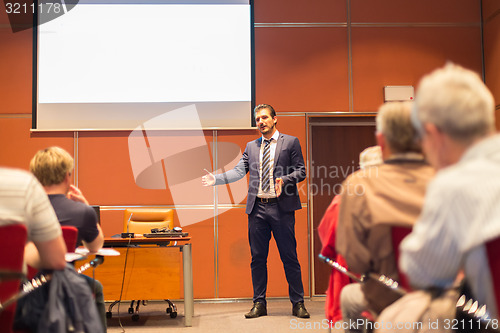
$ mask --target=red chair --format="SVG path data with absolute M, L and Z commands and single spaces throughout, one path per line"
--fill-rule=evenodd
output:
M 62 234 L 67 248 L 67 252 L 74 252 L 76 248 L 78 235 L 78 230 L 76 227 L 72 226 L 63 226 L 61 227 L 62 231 Z
M 500 252 L 500 237 L 492 240 L 486 243 L 486 249 L 490 271 L 492 279 L 492 282 L 495 294 L 495 298 L 497 306 L 498 311 L 500 312 L 500 256 L 498 255 Z
M 0 242 L 0 303 L 4 302 L 14 295 L 18 293 L 22 277 L 24 257 L 24 252 L 27 236 L 27 230 L 25 226 L 21 224 L 9 224 L 11 225 L 0 226 L 0 235 L 4 236 Z M 12 332 L 12 326 L 16 307 L 16 303 L 14 303 L 4 309 L 0 309 L 0 331 L 8 333 Z
M 78 229 L 76 227 L 72 226 L 61 226 L 62 234 L 64 240 L 67 248 L 67 252 L 74 252 L 76 249 L 78 233 Z M 38 272 L 38 269 L 28 266 L 27 275 L 28 280 L 29 280 L 33 279 Z
M 402 241 L 405 237 L 411 233 L 412 229 L 411 227 L 397 226 L 393 226 L 391 229 L 392 241 L 395 261 L 398 267 L 399 285 L 407 290 L 411 290 L 409 282 L 407 278 L 399 269 L 399 246 Z

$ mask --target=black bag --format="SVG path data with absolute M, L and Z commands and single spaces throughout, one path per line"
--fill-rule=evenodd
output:
M 14 329 L 28 329 L 33 332 L 48 333 L 66 333 L 70 332 L 81 333 L 100 333 L 104 331 L 98 313 L 97 308 L 88 283 L 77 273 L 72 265 L 68 264 L 64 270 L 53 271 L 50 282 L 36 289 L 21 299 L 18 303 L 14 325 Z
M 14 330 L 18 330 L 36 332 L 39 320 L 42 316 L 48 301 L 49 283 L 45 283 L 17 301 L 16 311 L 13 326 Z M 38 273 L 35 278 L 39 278 L 43 273 Z

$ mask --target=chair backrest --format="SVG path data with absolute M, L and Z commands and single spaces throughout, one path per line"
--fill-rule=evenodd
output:
M 3 279 L 1 272 L 23 273 L 24 253 L 27 236 L 27 230 L 24 224 L 10 224 L 8 225 L 0 226 L 0 302 L 4 302 L 12 296 L 18 293 L 21 281 L 21 277 L 14 279 Z M 15 303 L 0 312 L 0 332 L 12 332 L 12 325 L 16 307 Z
M 76 249 L 77 242 L 78 236 L 78 230 L 76 227 L 72 226 L 61 226 L 62 234 L 64 240 L 67 248 L 67 252 L 74 252 Z M 29 280 L 33 279 L 38 272 L 38 269 L 32 267 L 28 265 L 27 277 Z
M 394 254 L 395 261 L 398 268 L 399 281 L 398 282 L 400 286 L 408 290 L 411 290 L 409 282 L 406 276 L 399 269 L 399 246 L 402 241 L 407 235 L 411 233 L 412 229 L 411 227 L 397 226 L 392 226 L 391 229 L 392 242 Z
M 67 250 L 67 252 L 74 252 L 76 248 L 78 236 L 78 230 L 76 227 L 72 226 L 61 226 L 62 232 L 63 237 L 66 244 Z
M 134 209 L 126 209 L 124 213 L 124 217 L 123 232 L 130 232 L 142 234 L 146 233 L 150 233 L 152 228 L 161 228 L 166 227 L 173 229 L 174 225 L 173 220 L 173 209 L 149 208 L 136 208 Z
M 490 271 L 493 286 L 495 294 L 495 298 L 497 306 L 498 311 L 500 312 L 500 256 L 498 255 L 500 252 L 500 237 L 492 240 L 486 243 L 486 249 Z

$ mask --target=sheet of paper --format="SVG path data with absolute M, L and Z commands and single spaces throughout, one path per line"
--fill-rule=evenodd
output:
M 102 248 L 96 253 L 90 253 L 91 254 L 105 256 L 119 256 L 120 254 L 119 252 L 112 248 Z M 75 253 L 85 256 L 89 255 L 89 250 L 83 247 L 80 247 L 75 250 Z

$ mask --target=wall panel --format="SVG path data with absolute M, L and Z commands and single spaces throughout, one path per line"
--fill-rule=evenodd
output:
M 320 111 L 347 110 L 349 92 L 347 58 L 347 28 L 334 28 L 312 27 L 307 28 L 291 27 L 289 28 L 256 28 L 255 33 L 256 57 L 256 102 L 272 104 L 276 110 L 285 111 Z
M 52 133 L 30 133 L 31 123 L 31 118 L 20 118 L 0 117 L 0 165 L 5 166 L 25 169 L 29 170 L 29 163 L 36 152 L 41 149 L 51 146 L 59 146 L 65 149 L 71 154 L 73 154 L 73 133 L 64 132 Z
M 9 114 L 16 113 L 31 114 L 32 108 L 31 94 L 32 88 L 32 56 L 31 52 L 32 44 L 32 30 L 30 29 L 15 33 L 12 32 L 9 25 L 0 23 L 0 80 L 1 84 L 0 95 L 1 106 L 0 109 L 0 114 Z M 0 13 L 1 20 L 4 21 L 3 14 Z
M 254 0 L 255 8 L 254 13 L 255 23 L 286 22 L 346 22 L 346 0 L 310 0 L 306 1 L 300 0 Z
M 141 133 L 136 139 L 141 140 L 145 144 L 134 149 L 129 143 L 130 132 L 101 132 L 89 133 L 83 132 L 79 134 L 79 185 L 91 201 L 101 205 L 166 205 L 209 204 L 213 203 L 212 190 L 201 186 L 201 178 L 204 174 L 203 168 L 209 169 L 212 163 L 210 144 L 212 140 L 212 132 L 208 131 L 197 134 L 190 132 L 175 131 L 167 133 L 160 131 L 147 134 L 145 140 Z M 132 164 L 143 172 L 142 182 L 137 185 L 132 168 Z M 105 182 L 106 186 L 94 186 Z M 189 193 L 196 188 L 194 195 Z M 193 148 L 197 143 L 202 146 Z
M 101 226 L 105 237 L 110 237 L 123 232 L 123 223 L 124 209 L 106 209 L 106 207 L 101 207 L 100 212 Z M 89 204 L 97 204 L 91 201 L 90 200 Z M 86 193 L 83 194 L 86 195 Z
M 108 206 L 114 205 L 171 204 L 172 200 L 168 191 L 143 189 L 136 185 L 132 172 L 128 146 L 128 136 L 131 132 L 100 132 L 88 133 L 80 132 L 78 142 L 78 170 L 79 178 L 78 185 L 86 195 L 90 203 Z M 165 181 L 163 178 L 157 181 Z
M 452 23 L 460 22 L 465 23 L 474 22 L 478 22 L 480 10 L 480 4 L 479 0 L 441 0 L 437 1 L 433 0 L 405 1 L 383 0 L 373 0 L 369 1 L 361 0 L 350 0 L 351 8 L 351 18 L 352 22 L 389 22 L 394 23 L 407 22 L 429 22 Z
M 239 297 L 244 298 L 251 298 L 253 294 L 250 265 L 251 261 L 250 247 L 248 241 L 248 219 L 243 206 L 229 210 L 218 217 L 218 229 L 219 233 L 218 240 L 218 255 L 219 281 L 219 298 L 225 298 Z
M 385 27 L 381 28 L 352 28 L 354 111 L 375 111 L 383 102 L 383 87 L 387 85 L 412 85 L 416 87 L 421 77 L 436 68 L 444 65 L 446 61 L 452 61 L 480 73 L 482 61 L 480 52 L 480 27 L 430 27 L 392 28 Z M 470 50 L 477 50 L 475 53 Z
M 194 297 L 197 299 L 208 299 L 216 297 L 215 290 L 215 261 L 214 250 L 215 246 L 214 233 L 214 220 L 211 218 L 189 226 L 183 227 L 183 231 L 188 233 L 192 238 L 191 242 L 192 244 L 193 276 L 193 281 Z
M 500 105 L 500 65 L 499 61 L 500 57 L 500 3 L 497 1 L 497 10 L 494 15 L 485 16 L 484 31 L 484 55 L 485 77 L 485 81 L 495 98 L 496 106 Z M 498 118 L 496 123 L 500 124 L 500 120 Z
M 484 23 L 483 27 L 484 49 L 485 82 L 489 89 L 491 90 L 496 102 L 496 126 L 497 130 L 500 130 L 500 66 L 498 62 L 500 55 L 500 2 L 495 0 L 482 0 L 483 10 L 483 19 Z
M 488 20 L 492 15 L 497 15 L 500 11 L 500 2 L 497 0 L 482 0 L 482 8 L 483 18 L 484 20 Z

